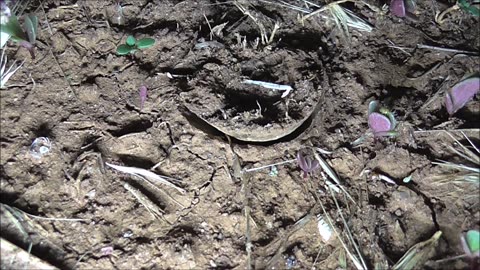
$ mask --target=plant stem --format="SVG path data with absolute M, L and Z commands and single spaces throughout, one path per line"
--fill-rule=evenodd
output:
M 252 168 L 244 170 L 245 172 L 249 172 L 261 170 L 263 169 L 273 167 L 271 166 L 281 165 L 294 162 L 296 161 L 296 159 L 292 159 L 290 160 L 284 161 L 276 163 L 263 166 L 255 168 Z

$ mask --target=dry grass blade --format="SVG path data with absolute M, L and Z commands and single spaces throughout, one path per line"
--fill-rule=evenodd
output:
M 130 185 L 128 183 L 124 183 L 124 188 L 132 194 L 147 210 L 153 217 L 153 218 L 157 218 L 159 219 L 162 217 L 163 211 L 155 204 L 138 190 L 134 188 Z
M 367 32 L 371 32 L 374 28 L 368 23 L 364 20 L 356 15 L 355 13 L 348 9 L 342 8 L 341 6 L 342 10 L 347 14 L 346 21 L 348 26 L 354 28 L 355 28 L 361 31 Z
M 467 165 L 461 164 L 440 160 L 437 162 L 432 162 L 433 164 L 459 171 L 456 173 L 447 175 L 439 182 L 446 184 L 451 183 L 455 183 L 459 184 L 464 183 L 470 183 L 480 187 L 480 151 L 470 139 L 462 131 L 462 134 L 469 143 L 470 145 L 475 151 L 470 150 L 469 148 L 458 141 L 453 135 L 448 132 L 446 132 L 454 141 L 454 146 L 450 145 L 447 145 L 447 148 L 460 157 L 471 163 L 471 165 Z
M 329 10 L 336 24 L 340 29 L 344 35 L 348 37 L 349 35 L 348 27 L 354 28 L 360 31 L 370 32 L 374 29 L 371 25 L 351 11 L 338 5 L 339 3 L 348 2 L 346 1 L 339 1 L 328 4 L 322 7 L 314 3 L 307 1 L 303 1 L 307 8 L 302 7 L 291 4 L 284 1 L 272 2 L 273 1 L 260 0 L 260 2 L 276 5 L 287 8 L 307 14 L 309 15 L 304 16 L 301 20 L 302 25 L 306 19 L 313 15 Z M 307 6 L 314 6 L 320 9 L 313 11 Z M 326 15 L 319 15 L 324 19 L 331 19 Z M 350 2 L 356 2 L 355 0 Z M 368 6 L 371 8 L 373 6 Z M 365 4 L 364 2 L 360 1 L 361 2 Z
M 301 22 L 304 23 L 304 21 L 327 10 L 328 9 L 332 6 L 334 5 L 338 5 L 342 3 L 349 2 L 356 2 L 361 3 L 367 6 L 372 10 L 375 12 L 380 12 L 380 10 L 373 5 L 370 4 L 365 1 L 359 0 L 337 0 L 339 1 L 335 1 L 323 6 L 316 10 L 310 13 L 301 19 Z M 314 5 L 317 6 L 318 8 L 318 5 Z M 303 2 L 308 2 L 306 1 L 305 1 Z
M 270 169 L 271 167 L 285 164 L 292 163 L 298 161 L 295 159 L 291 159 L 293 160 L 289 160 L 276 163 L 266 165 L 259 167 L 247 169 L 243 170 L 246 172 L 251 172 L 260 170 L 269 168 Z
M 329 10 L 337 26 L 340 30 L 342 36 L 348 40 L 350 39 L 350 35 L 348 27 L 348 16 L 343 9 L 343 8 L 338 5 L 334 4 L 335 5 L 329 5 Z
M 305 8 L 298 6 L 292 4 L 284 1 L 275 1 L 259 0 L 259 2 L 267 3 L 268 4 L 277 5 L 282 7 L 287 8 L 304 13 L 308 14 L 312 12 L 312 10 L 308 8 Z M 318 5 L 317 7 L 319 7 Z
M 434 164 L 442 166 L 449 168 L 460 170 L 464 170 L 469 171 L 476 173 L 480 173 L 480 168 L 476 167 L 471 167 L 461 164 L 457 164 L 446 161 L 440 160 L 440 162 L 432 162 L 432 164 Z
M 347 197 L 356 205 L 356 203 L 355 201 L 351 196 L 344 188 L 339 178 L 333 170 L 328 164 L 315 150 L 313 152 L 315 157 L 318 161 L 321 167 L 327 174 L 338 186 Z
M 29 214 L 18 209 L 17 210 L 22 212 L 25 215 L 31 218 L 40 220 L 53 221 L 60 221 L 73 222 L 86 221 L 90 221 L 90 219 L 71 218 L 52 218 L 36 216 L 31 214 Z
M 423 264 L 431 257 L 434 250 L 438 241 L 442 234 L 442 231 L 437 231 L 429 240 L 422 242 L 416 244 L 406 252 L 402 258 L 393 266 L 393 270 L 405 270 L 418 269 L 422 269 Z
M 354 265 L 357 270 L 366 270 L 367 268 L 363 266 L 361 262 L 357 259 L 355 255 L 350 251 L 345 243 L 342 239 L 341 235 L 337 229 L 334 225 L 330 216 L 327 212 L 322 202 L 318 196 L 316 192 L 314 192 L 314 194 L 322 210 L 323 214 L 323 216 L 329 225 L 338 237 L 338 238 L 342 245 L 349 258 L 350 258 Z
M 331 188 L 328 188 L 334 201 L 337 208 L 337 211 L 339 214 L 346 230 L 347 232 L 347 238 L 350 242 L 350 243 L 354 248 L 356 252 L 362 267 L 362 269 L 367 269 L 367 267 L 359 248 L 355 241 L 347 223 L 343 215 L 342 211 L 340 207 L 333 191 Z
M 252 247 L 253 247 L 251 239 L 251 223 L 250 225 L 251 217 L 251 210 L 249 202 L 250 190 L 250 175 L 248 175 L 242 174 L 242 188 L 244 192 L 243 196 L 244 196 L 243 200 L 244 212 L 246 220 L 246 228 L 245 232 L 246 242 L 245 241 L 247 256 L 247 269 L 252 269 Z
M 477 152 L 477 154 L 469 149 L 464 145 L 462 144 L 449 133 L 447 131 L 447 133 L 455 142 L 461 149 L 464 152 L 461 152 L 450 146 L 449 148 L 456 153 L 461 156 L 473 163 L 480 166 L 480 155 L 479 157 L 480 152 L 479 150 L 468 137 L 469 136 L 466 136 L 464 132 L 460 132 L 466 139 L 470 144 L 473 149 Z
M 25 61 L 25 59 L 19 66 L 15 67 L 17 62 L 18 61 L 14 61 L 6 71 L 7 60 L 8 60 L 6 55 L 5 55 L 4 51 L 6 50 L 2 49 L 2 53 L 0 57 L 0 88 L 4 88 L 9 79 L 16 73 L 16 71 L 22 67 Z
M 351 11 L 344 8 L 337 4 L 328 4 L 328 8 L 334 20 L 342 35 L 346 40 L 350 40 L 350 36 L 349 27 L 355 28 L 360 31 L 370 32 L 374 29 L 370 25 Z
M 252 269 L 252 262 L 253 264 L 252 255 L 252 249 L 253 245 L 251 239 L 251 221 L 254 221 L 251 217 L 251 212 L 250 203 L 249 199 L 251 190 L 250 184 L 251 176 L 252 174 L 244 171 L 240 162 L 240 158 L 234 150 L 230 144 L 230 149 L 234 157 L 233 165 L 232 163 L 233 174 L 236 179 L 241 180 L 242 185 L 241 189 L 243 197 L 243 205 L 245 218 L 246 222 L 245 235 L 245 250 L 247 253 L 247 265 L 246 269 Z
M 234 5 L 245 15 L 251 19 L 258 27 L 260 32 L 260 38 L 263 45 L 267 45 L 271 43 L 272 42 L 276 32 L 279 29 L 280 25 L 278 22 L 275 23 L 269 37 L 266 26 L 265 28 L 264 22 L 260 19 L 260 15 L 251 8 L 250 9 L 251 5 L 247 2 L 249 1 L 242 1 L 236 0 L 232 2 L 234 3 Z
M 186 190 L 177 186 L 170 182 L 166 180 L 162 177 L 150 171 L 144 169 L 133 167 L 121 166 L 108 163 L 104 163 L 108 166 L 118 171 L 133 175 L 141 178 L 151 183 L 157 183 L 165 185 L 175 189 L 176 190 L 183 194 L 186 194 Z

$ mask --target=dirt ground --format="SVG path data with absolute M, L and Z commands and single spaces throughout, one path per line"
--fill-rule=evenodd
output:
M 370 5 L 348 2 L 341 4 L 374 26 L 370 33 L 351 28 L 346 38 L 326 12 L 299 23 L 299 11 L 260 1 L 207 1 L 148 0 L 122 1 L 123 15 L 119 21 L 116 1 L 78 1 L 46 0 L 40 5 L 32 1 L 27 11 L 37 10 L 40 28 L 34 61 L 26 50 L 10 42 L 6 52 L 10 59 L 27 60 L 22 68 L 11 78 L 6 89 L 1 89 L 1 152 L 0 165 L 2 216 L 2 237 L 25 249 L 32 243 L 32 254 L 62 269 L 248 269 L 249 256 L 253 269 L 341 269 L 344 252 L 337 236 L 325 242 L 319 235 L 316 215 L 323 215 L 319 199 L 344 237 L 346 231 L 319 169 L 305 179 L 295 162 L 276 166 L 278 174 L 268 169 L 241 174 L 243 170 L 294 159 L 299 151 L 316 147 L 331 152 L 323 155 L 356 203 L 337 193 L 338 202 L 369 269 L 386 269 L 396 263 L 409 248 L 441 230 L 443 234 L 425 269 L 466 269 L 467 261 L 435 262 L 461 254 L 460 233 L 480 227 L 478 186 L 438 181 L 454 174 L 431 162 L 442 160 L 465 163 L 447 147 L 454 142 L 443 130 L 462 130 L 478 146 L 480 109 L 478 97 L 450 118 L 443 104 L 443 92 L 467 74 L 479 70 L 479 19 L 459 10 L 447 15 L 442 25 L 435 22 L 435 14 L 453 5 L 454 1 L 418 1 L 415 20 L 396 18 L 383 7 L 386 1 L 367 1 Z M 358 146 L 352 143 L 367 132 L 367 108 L 371 100 L 377 100 L 395 112 L 399 125 L 397 138 L 367 139 Z M 105 163 L 143 168 L 181 181 L 174 183 L 187 191 L 183 193 L 164 185 L 154 185 L 107 167 Z M 127 56 L 116 55 L 116 47 L 130 35 L 155 38 L 155 45 Z M 50 152 L 38 160 L 29 154 L 30 145 L 36 137 L 48 137 L 53 144 Z M 293 90 L 283 98 L 282 92 L 244 83 L 248 79 L 293 86 Z M 39 217 L 83 219 L 74 221 L 16 218 L 7 209 L 17 209 Z M 260 23 L 270 38 L 275 22 L 281 23 L 270 41 L 262 42 Z M 164 213 L 153 216 L 140 201 L 149 201 Z M 142 109 L 138 89 L 145 84 L 149 94 Z M 462 51 L 450 51 L 416 47 L 420 44 Z M 459 131 L 450 133 L 464 143 L 468 143 Z M 395 184 L 378 180 L 378 175 L 388 176 Z M 246 7 L 252 18 L 244 14 L 239 7 Z M 346 269 L 355 269 L 348 257 Z M 285 1 L 303 7 L 302 1 Z M 407 184 L 401 180 L 413 176 Z M 10 266 L 2 261 L 2 269 Z

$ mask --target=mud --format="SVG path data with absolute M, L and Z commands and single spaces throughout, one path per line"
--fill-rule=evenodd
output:
M 2 237 L 25 249 L 32 243 L 32 254 L 62 269 L 246 269 L 248 265 L 247 242 L 251 243 L 251 265 L 256 269 L 338 269 L 343 250 L 337 235 L 325 243 L 319 235 L 316 216 L 323 213 L 320 201 L 341 231 L 346 232 L 320 169 L 305 179 L 295 162 L 276 166 L 277 174 L 269 168 L 242 175 L 241 170 L 295 159 L 297 152 L 313 146 L 331 152 L 323 155 L 355 202 L 339 193 L 336 197 L 369 269 L 376 265 L 393 266 L 411 246 L 429 238 L 438 230 L 444 232 L 426 269 L 465 269 L 467 261 L 434 262 L 461 254 L 460 233 L 480 227 L 478 186 L 439 181 L 453 178 L 453 172 L 431 163 L 439 159 L 460 163 L 466 162 L 448 148 L 454 140 L 441 130 L 461 129 L 478 146 L 480 105 L 477 98 L 453 116 L 449 116 L 443 104 L 443 92 L 467 74 L 478 70 L 480 41 L 477 29 L 479 20 L 461 11 L 453 12 L 441 26 L 434 22 L 434 14 L 451 6 L 443 1 L 419 1 L 416 12 L 418 22 L 401 19 L 381 10 L 384 1 L 368 1 L 375 10 L 365 5 L 343 4 L 375 27 L 369 33 L 350 28 L 350 38 L 344 37 L 326 12 L 300 24 L 298 11 L 252 0 L 248 10 L 263 26 L 269 38 L 277 20 L 281 24 L 270 42 L 263 42 L 260 27 L 231 2 L 215 1 L 132 1 L 125 5 L 120 19 L 114 1 L 47 1 L 36 11 L 40 24 L 35 61 L 27 51 L 10 44 L 6 50 L 9 59 L 25 60 L 24 66 L 10 79 L 8 88 L 1 90 L 1 149 L 0 168 L 2 215 Z M 399 124 L 397 137 L 380 139 L 366 138 L 360 146 L 352 143 L 367 132 L 367 110 L 370 100 L 377 100 L 395 112 Z M 142 168 L 177 180 L 169 180 L 188 192 L 184 194 L 163 185 L 154 185 L 107 167 L 105 163 Z M 116 56 L 115 49 L 129 34 L 156 39 L 155 46 L 128 56 Z M 39 160 L 29 154 L 29 146 L 36 137 L 48 137 L 52 143 L 51 151 Z M 20 220 L 29 237 L 20 231 L 8 207 L 40 217 L 83 219 L 79 221 L 43 220 L 31 217 Z M 244 83 L 247 79 L 292 86 L 293 90 L 283 98 L 283 92 Z M 152 215 L 139 200 L 136 191 L 163 212 L 161 216 Z M 142 109 L 138 90 L 141 85 L 148 87 L 148 97 Z M 469 51 L 474 53 L 417 48 L 418 44 Z M 388 176 L 395 184 L 378 180 L 378 175 Z M 452 132 L 454 137 L 468 144 L 460 132 Z M 26 11 L 35 11 L 39 5 L 32 2 Z M 113 247 L 113 254 L 104 254 L 104 247 Z M 352 262 L 347 258 L 347 269 L 354 269 Z M 402 180 L 412 175 L 408 184 Z

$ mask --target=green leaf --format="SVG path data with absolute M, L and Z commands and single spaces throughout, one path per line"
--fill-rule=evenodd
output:
M 473 253 L 480 251 L 480 232 L 475 230 L 471 230 L 467 232 L 466 237 L 467 243 L 470 250 Z
M 126 45 L 127 44 L 122 44 L 117 47 L 117 54 L 121 55 L 125 55 L 131 53 L 134 49 L 134 47 Z
M 38 19 L 35 15 L 31 14 L 27 14 L 25 17 L 25 29 L 27 33 L 29 42 L 32 44 L 36 43 L 35 42 L 38 28 Z
M 391 124 L 391 130 L 392 132 L 395 128 L 397 124 L 394 114 L 387 108 L 383 107 L 381 107 L 380 109 L 379 107 L 379 112 L 384 115 L 388 117 Z
M 16 16 L 12 14 L 6 24 L 2 24 L 0 28 L 1 32 L 8 33 L 11 37 L 12 35 L 12 40 L 17 41 L 17 42 L 21 40 L 26 40 L 26 36 L 21 27 Z
M 342 248 L 342 250 L 340 250 L 340 253 L 338 259 L 338 263 L 340 267 L 340 268 L 345 269 L 347 269 L 347 262 L 345 252 Z
M 155 44 L 155 40 L 151 38 L 143 38 L 137 41 L 137 48 L 140 49 L 148 48 L 154 45 Z
M 126 44 L 130 46 L 135 46 L 136 41 L 135 37 L 134 37 L 131 35 L 129 35 L 126 40 Z
M 463 9 L 466 11 L 470 12 L 473 15 L 477 17 L 479 17 L 480 15 L 480 9 L 471 3 L 467 2 L 467 0 L 458 0 L 458 5 Z M 473 2 L 474 4 L 477 3 L 478 5 L 478 2 L 474 1 Z
M 368 111 L 368 115 L 370 115 L 372 113 L 377 111 L 379 103 L 378 105 L 378 101 L 374 100 L 369 103 Z

